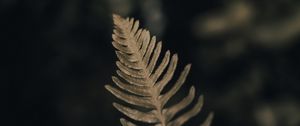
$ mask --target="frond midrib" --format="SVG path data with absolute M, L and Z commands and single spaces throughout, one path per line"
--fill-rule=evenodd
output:
M 145 78 L 144 79 L 149 87 L 151 88 L 149 89 L 152 95 L 150 96 L 152 102 L 155 107 L 156 113 L 155 113 L 160 121 L 161 125 L 163 126 L 167 126 L 165 117 L 164 116 L 162 112 L 162 104 L 159 99 L 160 94 L 158 88 L 156 88 L 154 80 L 150 78 L 151 73 L 150 72 L 148 68 L 147 70 L 147 62 L 146 64 L 143 60 L 143 57 L 140 52 L 138 48 L 137 42 L 137 38 L 135 38 L 134 34 L 130 32 L 130 29 L 126 29 L 126 28 L 120 30 L 124 30 L 126 34 L 131 37 L 127 38 L 131 40 L 128 41 L 128 48 L 134 52 L 134 56 L 135 54 L 138 60 L 138 64 L 140 67 L 142 71 Z

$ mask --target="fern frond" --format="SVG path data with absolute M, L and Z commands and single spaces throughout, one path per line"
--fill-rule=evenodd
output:
M 171 54 L 169 50 L 166 51 L 160 63 L 157 62 L 160 56 L 162 46 L 161 42 L 157 42 L 155 36 L 151 37 L 148 30 L 139 28 L 139 21 L 136 21 L 132 18 L 127 18 L 125 19 L 117 15 L 113 15 L 114 27 L 112 38 L 113 38 L 112 44 L 116 49 L 116 54 L 119 60 L 115 63 L 118 68 L 117 73 L 119 77 L 112 76 L 112 80 L 116 84 L 118 88 L 109 85 L 105 85 L 105 88 L 118 98 L 128 103 L 145 109 L 144 111 L 133 108 L 117 103 L 113 103 L 113 106 L 122 113 L 133 120 L 155 125 L 156 126 L 180 126 L 182 125 L 191 118 L 199 113 L 203 105 L 203 96 L 199 97 L 195 105 L 188 111 L 177 117 L 175 115 L 191 104 L 195 97 L 195 88 L 192 86 L 187 96 L 176 104 L 166 108 L 167 101 L 174 96 L 184 83 L 190 70 L 191 66 L 190 64 L 186 65 L 176 82 L 170 90 L 163 94 L 162 91 L 172 78 L 176 69 L 178 58 L 177 54 Z M 122 118 L 120 121 L 123 126 L 135 126 L 137 125 Z M 212 119 L 212 113 L 209 117 L 202 126 L 209 126 Z

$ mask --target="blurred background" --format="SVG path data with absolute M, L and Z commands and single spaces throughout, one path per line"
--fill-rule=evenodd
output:
M 8 60 L 5 60 L 7 67 L 8 83 L 6 92 L 9 107 L 6 116 L 10 125 L 27 126 L 120 126 L 119 119 L 123 115 L 112 107 L 111 103 L 118 100 L 103 88 L 105 84 L 112 84 L 111 75 L 116 75 L 115 56 L 111 43 L 112 25 L 112 13 L 116 13 L 126 17 L 135 17 L 154 35 L 163 42 L 164 51 L 168 49 L 179 54 L 179 65 L 176 78 L 186 63 L 192 63 L 192 70 L 185 85 L 176 96 L 178 100 L 184 96 L 191 85 L 196 85 L 197 95 L 204 94 L 205 98 L 205 104 L 202 112 L 185 125 L 197 126 L 203 121 L 210 111 L 215 111 L 215 117 L 212 126 L 300 126 L 300 0 L 184 0 L 45 0 L 1 0 L 0 5 L 1 21 L 1 41 L 6 44 Z

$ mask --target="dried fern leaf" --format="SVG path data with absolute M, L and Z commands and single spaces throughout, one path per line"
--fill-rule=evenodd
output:
M 164 54 L 160 63 L 157 62 L 161 54 L 162 42 L 156 42 L 156 36 L 151 37 L 149 31 L 144 29 L 139 28 L 139 21 L 136 21 L 132 18 L 123 18 L 118 15 L 113 15 L 114 27 L 112 38 L 113 40 L 112 45 L 115 47 L 117 56 L 120 61 L 116 61 L 116 65 L 118 68 L 117 73 L 119 77 L 112 76 L 112 80 L 116 84 L 118 88 L 110 85 L 105 85 L 106 89 L 118 98 L 130 104 L 138 107 L 145 108 L 145 110 L 141 110 L 117 103 L 113 103 L 113 106 L 122 113 L 133 120 L 157 126 L 180 126 L 199 113 L 203 105 L 203 96 L 199 97 L 195 105 L 189 110 L 181 115 L 175 116 L 177 114 L 192 103 L 195 97 L 195 90 L 194 86 L 191 87 L 188 95 L 176 104 L 169 107 L 165 107 L 170 98 L 172 98 L 184 83 L 190 70 L 191 66 L 190 64 L 186 65 L 173 87 L 163 94 L 162 91 L 172 78 L 175 72 L 178 60 L 177 54 L 171 54 L 169 50 Z M 121 117 L 120 121 L 123 126 L 135 126 L 137 125 Z M 214 115 L 210 114 L 206 120 L 201 126 L 209 126 Z

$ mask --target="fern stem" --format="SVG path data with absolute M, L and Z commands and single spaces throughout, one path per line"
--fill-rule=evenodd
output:
M 144 68 L 142 69 L 143 73 L 144 77 L 145 77 L 145 81 L 150 83 L 147 83 L 147 86 L 151 86 L 151 88 L 150 89 L 153 95 L 151 95 L 152 101 L 152 102 L 154 105 L 156 110 L 156 114 L 159 120 L 160 120 L 161 126 L 166 126 L 166 120 L 162 112 L 162 104 L 159 100 L 159 98 L 158 100 L 160 94 L 158 88 L 157 89 L 154 85 L 155 82 L 150 78 L 149 77 L 150 73 L 151 74 L 148 69 L 146 69 L 147 67 L 147 65 L 144 61 L 143 63 L 143 58 L 141 54 L 140 53 L 136 53 L 136 54 L 138 58 L 138 62 L 141 68 Z M 133 50 L 133 52 L 139 52 L 137 47 L 137 45 L 133 46 L 131 46 Z

